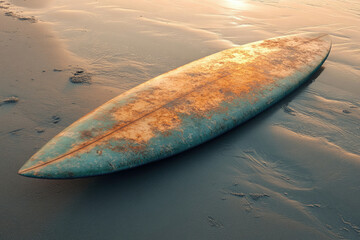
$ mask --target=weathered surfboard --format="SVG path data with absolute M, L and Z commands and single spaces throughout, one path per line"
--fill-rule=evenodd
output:
M 20 175 L 42 178 L 75 178 L 109 173 L 137 166 L 171 156 L 205 142 L 231 129 L 256 115 L 284 97 L 302 84 L 323 64 L 329 53 L 331 46 L 331 41 L 328 35 L 311 33 L 280 37 L 248 44 L 219 52 L 188 64 L 152 79 L 116 97 L 80 119 L 64 130 L 50 141 L 29 160 L 19 171 Z

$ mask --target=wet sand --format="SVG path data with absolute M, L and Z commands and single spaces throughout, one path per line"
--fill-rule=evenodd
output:
M 355 1 L 303 1 L 296 3 L 289 1 L 206 1 L 201 3 L 162 1 L 103 1 L 99 2 L 73 1 L 30 1 L 14 0 L 10 2 L 0 2 L 0 167 L 1 174 L 0 189 L 0 239 L 7 239 L 202 239 L 360 239 L 360 180 L 358 176 L 360 168 L 360 61 L 359 4 Z M 55 135 L 83 115 L 115 96 L 155 76 L 196 59 L 230 47 L 270 37 L 303 32 L 323 32 L 331 34 L 334 48 L 324 66 L 310 82 L 272 108 L 223 136 L 177 156 L 138 168 L 100 177 L 63 181 L 30 179 L 17 175 L 17 171 L 32 154 Z M 70 81 L 72 76 L 86 76 L 87 82 L 76 84 Z

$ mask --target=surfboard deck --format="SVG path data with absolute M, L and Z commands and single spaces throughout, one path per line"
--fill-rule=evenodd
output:
M 190 63 L 154 78 L 118 96 L 76 121 L 56 136 L 27 161 L 19 171 L 21 175 L 40 178 L 75 178 L 105 174 L 141 165 L 171 156 L 203 143 L 229 130 L 260 113 L 293 91 L 308 79 L 325 61 L 331 49 L 331 40 L 327 34 L 309 33 L 274 38 L 244 45 L 219 52 Z

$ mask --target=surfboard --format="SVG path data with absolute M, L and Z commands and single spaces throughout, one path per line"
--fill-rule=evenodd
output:
M 194 147 L 224 133 L 248 120 L 271 106 L 303 84 L 325 61 L 331 49 L 331 40 L 327 34 L 307 33 L 273 38 L 244 45 L 225 50 L 195 61 L 154 78 L 114 98 L 78 120 L 57 135 L 29 159 L 19 171 L 21 175 L 40 178 L 75 178 L 106 174 L 134 167 L 165 158 Z

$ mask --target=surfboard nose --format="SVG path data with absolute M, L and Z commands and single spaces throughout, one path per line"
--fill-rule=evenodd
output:
M 94 146 L 89 149 L 82 149 L 85 145 L 80 145 L 76 144 L 82 139 L 78 138 L 71 130 L 71 134 L 67 133 L 73 128 L 68 128 L 66 131 L 61 133 L 55 137 L 30 158 L 21 168 L 17 173 L 23 176 L 35 178 L 58 179 L 79 178 L 87 176 L 91 176 L 100 175 L 124 168 L 132 167 L 132 162 L 127 161 L 126 154 L 130 151 L 113 151 L 115 149 L 98 146 Z M 113 162 L 115 158 L 119 164 L 114 164 Z M 86 123 L 85 119 L 82 123 Z M 120 140 L 117 144 L 121 144 Z M 127 145 L 125 141 L 123 145 Z
M 62 175 L 66 175 L 67 172 L 69 172 L 67 168 L 57 165 L 53 164 L 55 160 L 67 153 L 71 147 L 72 143 L 67 136 L 57 136 L 50 141 L 37 152 L 22 166 L 18 172 L 21 176 L 40 178 L 62 178 L 66 176 L 61 176 L 57 177 L 56 174 L 62 173 Z
M 85 152 L 80 156 L 74 153 L 74 145 L 76 150 L 80 150 L 78 144 L 83 139 L 74 133 L 77 132 L 70 129 L 65 133 L 60 133 L 44 146 L 36 153 L 22 166 L 18 172 L 22 176 L 38 178 L 69 178 L 80 177 L 84 174 L 91 174 L 91 169 L 94 167 L 91 160 L 86 159 L 88 164 L 83 164 L 85 158 L 90 154 Z M 99 155 L 92 153 L 92 157 L 94 158 Z
M 61 169 L 57 167 L 54 168 L 54 165 L 45 166 L 40 168 L 28 168 L 25 163 L 25 165 L 18 171 L 18 174 L 26 177 L 37 178 L 57 179 L 74 178 L 76 174 L 73 173 L 69 167 L 69 169 L 63 168 Z
M 26 164 L 25 164 L 19 169 L 18 174 L 26 177 L 38 178 L 37 174 L 33 171 L 32 170 L 28 170 L 28 166 L 27 168 Z
M 22 166 L 18 172 L 18 174 L 27 177 L 35 178 L 58 179 L 78 178 L 87 175 L 98 175 L 95 173 L 93 174 L 93 169 L 100 166 L 95 166 L 89 162 L 87 158 L 89 154 L 84 154 L 80 157 L 72 156 L 68 157 L 64 160 L 59 161 L 56 159 L 64 157 L 61 155 L 56 158 L 53 158 L 47 161 L 39 160 L 39 158 L 42 159 L 41 156 L 31 158 Z M 82 160 L 86 159 L 86 165 Z M 94 157 L 93 153 L 91 156 Z
M 41 160 L 37 161 L 39 159 L 32 157 L 19 169 L 18 174 L 26 177 L 39 178 L 70 178 L 74 176 L 73 172 L 72 174 L 70 167 L 68 170 L 66 167 L 62 167 L 51 164 L 40 164 L 38 163 L 42 161 Z
M 100 156 L 97 149 L 95 148 L 88 152 L 82 152 L 79 154 L 71 152 L 65 143 L 61 137 L 57 137 L 56 147 L 59 149 L 53 149 L 51 144 L 46 145 L 23 165 L 17 173 L 23 176 L 35 178 L 60 179 L 77 178 L 87 176 L 98 175 L 103 173 L 98 169 L 103 169 L 104 172 L 112 170 L 114 168 L 107 156 Z M 97 172 L 93 170 L 97 168 Z

